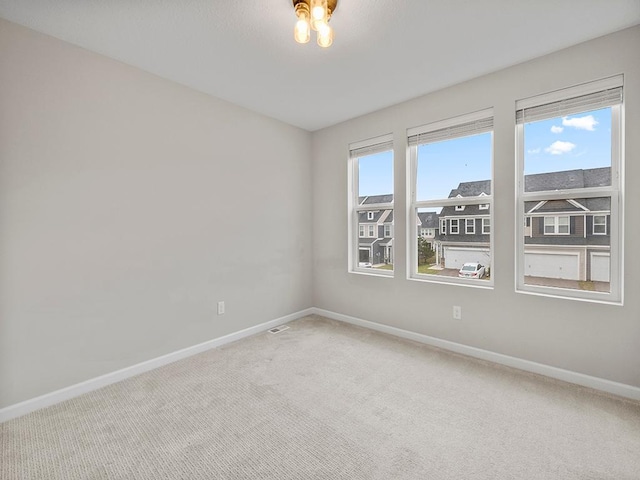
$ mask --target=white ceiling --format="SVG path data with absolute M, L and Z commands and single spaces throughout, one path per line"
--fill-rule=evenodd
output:
M 293 40 L 294 13 L 291 0 L 0 0 L 0 17 L 26 26 L 296 126 L 312 131 L 612 32 L 640 23 L 640 0 L 340 0 L 331 22 L 336 34 L 333 46 L 325 51 L 313 43 L 298 45 Z

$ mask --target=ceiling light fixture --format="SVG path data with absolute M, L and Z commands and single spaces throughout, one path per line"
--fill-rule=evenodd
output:
M 333 30 L 328 24 L 332 14 L 336 8 L 338 0 L 292 0 L 296 15 L 298 19 L 295 25 L 294 32 L 294 37 L 297 43 L 305 43 L 309 42 L 312 29 L 317 32 L 317 42 L 320 47 L 327 48 L 333 43 Z

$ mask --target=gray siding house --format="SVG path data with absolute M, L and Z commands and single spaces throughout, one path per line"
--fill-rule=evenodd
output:
M 525 203 L 525 275 L 535 277 L 608 282 L 610 273 L 610 198 L 576 198 Z M 445 268 L 460 269 L 465 262 L 478 262 L 484 265 L 490 265 L 491 212 L 489 203 L 484 204 L 480 202 L 476 205 L 444 206 L 440 212 L 419 212 L 416 219 L 418 235 L 428 240 L 436 254 L 436 262 Z M 379 265 L 393 262 L 393 210 L 376 208 L 376 204 L 393 202 L 393 195 L 359 197 L 360 205 L 372 205 L 371 210 L 359 212 L 359 260 L 361 264 Z M 524 191 L 531 192 L 594 187 L 611 185 L 611 168 L 606 167 L 526 175 Z M 450 192 L 449 198 L 480 197 L 491 194 L 490 179 L 461 183 Z

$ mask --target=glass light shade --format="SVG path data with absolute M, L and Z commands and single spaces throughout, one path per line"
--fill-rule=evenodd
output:
M 310 9 L 311 11 L 311 26 L 314 30 L 318 31 L 321 27 L 322 24 L 326 24 L 328 21 L 328 13 L 327 9 L 326 0 L 312 0 Z
M 308 20 L 300 18 L 296 23 L 294 31 L 294 37 L 296 42 L 301 43 L 305 43 L 309 42 L 310 38 L 310 25 Z
M 332 45 L 333 41 L 334 33 L 333 35 L 333 30 L 330 26 L 325 23 L 321 27 L 318 31 L 317 38 L 317 42 L 320 47 L 326 48 Z

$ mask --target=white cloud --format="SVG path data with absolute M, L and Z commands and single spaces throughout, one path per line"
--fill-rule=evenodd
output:
M 551 132 L 556 134 L 561 133 L 562 133 L 564 129 L 563 127 L 554 125 L 554 126 L 551 127 Z
M 553 155 L 560 155 L 571 151 L 577 146 L 570 142 L 557 141 L 553 143 L 548 147 L 544 151 Z
M 563 126 L 571 127 L 582 130 L 594 131 L 595 130 L 594 126 L 598 124 L 598 121 L 592 115 L 588 115 L 583 117 L 575 117 L 573 118 L 563 117 L 562 122 Z M 552 129 L 553 132 L 553 126 Z
M 531 149 L 526 152 L 529 154 L 536 154 L 540 153 L 541 149 L 542 148 L 538 148 L 534 149 Z

